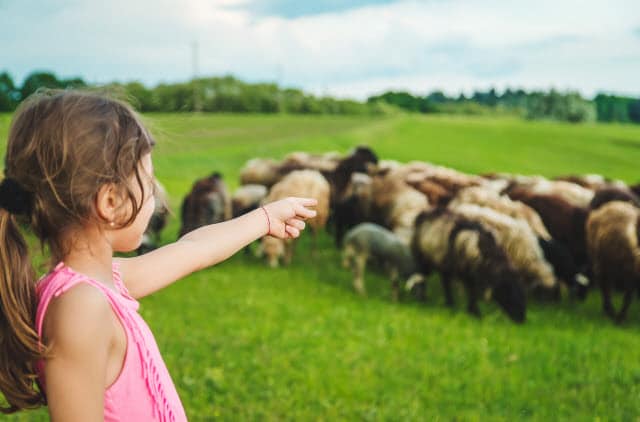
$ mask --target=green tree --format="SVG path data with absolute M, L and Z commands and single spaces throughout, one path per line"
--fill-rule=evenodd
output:
M 0 73 L 0 112 L 13 111 L 15 108 L 19 100 L 19 91 L 17 90 L 11 77 L 7 72 Z

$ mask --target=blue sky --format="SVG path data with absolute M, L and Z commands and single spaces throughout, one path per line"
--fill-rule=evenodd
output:
M 422 94 L 438 89 L 452 95 L 475 90 L 511 88 L 576 90 L 587 96 L 604 91 L 640 96 L 640 1 L 623 0 L 593 1 L 556 0 L 520 1 L 474 0 L 350 0 L 297 0 L 111 0 L 107 2 L 72 0 L 0 0 L 0 70 L 8 71 L 19 84 L 34 69 L 48 69 L 63 77 L 79 76 L 92 83 L 138 80 L 150 86 L 162 82 L 184 81 L 194 76 L 233 74 L 247 81 L 273 81 L 315 93 L 362 99 L 392 88 Z M 193 62 L 193 43 L 198 43 L 197 68 Z

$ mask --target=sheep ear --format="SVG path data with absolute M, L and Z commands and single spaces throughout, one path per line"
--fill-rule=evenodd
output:
M 412 275 L 411 275 L 405 284 L 405 289 L 406 291 L 410 291 L 415 285 L 420 284 L 425 282 L 425 281 L 424 277 L 420 274 L 416 273 Z

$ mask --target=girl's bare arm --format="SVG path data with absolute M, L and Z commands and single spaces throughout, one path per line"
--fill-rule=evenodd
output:
M 317 205 L 317 200 L 309 198 L 287 198 L 264 206 L 265 210 L 258 209 L 231 220 L 201 227 L 185 235 L 175 242 L 138 257 L 114 259 L 120 266 L 124 281 L 130 294 L 135 298 L 140 298 L 163 288 L 193 272 L 213 265 L 226 259 L 251 242 L 269 233 L 280 238 L 297 237 L 305 225 L 303 219 L 315 217 L 315 211 L 308 208 Z

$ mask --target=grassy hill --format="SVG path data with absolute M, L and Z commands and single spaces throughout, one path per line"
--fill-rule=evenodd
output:
M 309 257 L 309 237 L 302 235 L 291 268 L 272 270 L 253 257 L 239 254 L 215 267 L 196 273 L 141 301 L 141 313 L 152 328 L 191 420 L 514 420 L 636 420 L 640 415 L 640 304 L 633 303 L 624 326 L 613 325 L 601 312 L 599 292 L 592 292 L 586 303 L 530 304 L 526 325 L 516 326 L 492 304 L 482 303 L 483 320 L 476 320 L 465 313 L 463 292 L 458 290 L 456 311 L 447 309 L 436 277 L 431 282 L 426 306 L 407 298 L 397 304 L 390 301 L 390 284 L 380 275 L 367 273 L 368 299 L 354 295 L 349 274 L 339 266 L 339 254 L 328 235 L 322 234 L 318 259 Z M 500 171 L 551 176 L 572 173 L 597 173 L 631 182 L 639 181 L 640 127 L 617 125 L 575 125 L 520 120 L 437 116 L 399 116 L 390 118 L 208 115 L 146 115 L 158 143 L 153 156 L 157 177 L 165 184 L 175 211 L 194 180 L 218 169 L 235 189 L 240 167 L 249 157 L 281 157 L 292 150 L 345 152 L 357 144 L 369 144 L 383 159 L 425 160 L 473 173 Z M 46 420 L 46 411 L 40 410 L 6 418 L 10 420 Z M 163 234 L 164 243 L 175 240 L 179 226 L 177 214 Z M 3 155 L 10 116 L 0 115 L 0 146 Z

